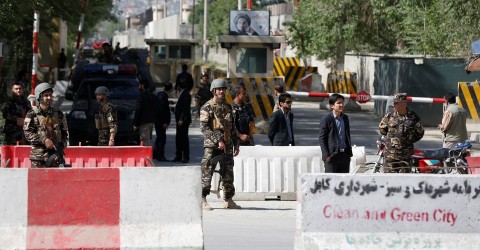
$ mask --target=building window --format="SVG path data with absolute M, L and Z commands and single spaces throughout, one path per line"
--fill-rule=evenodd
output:
M 267 73 L 267 61 L 266 63 L 267 55 L 267 48 L 237 48 L 236 60 L 237 64 L 236 71 L 238 73 Z
M 189 45 L 169 45 L 169 58 L 180 59 L 190 59 L 192 58 L 192 54 L 191 50 L 193 48 Z
M 166 45 L 156 45 L 155 48 L 155 54 L 158 59 L 166 59 Z

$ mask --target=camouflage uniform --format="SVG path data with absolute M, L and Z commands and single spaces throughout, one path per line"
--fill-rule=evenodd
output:
M 250 136 L 248 141 L 243 141 L 239 139 L 239 144 L 242 146 L 253 146 L 255 145 L 254 140 L 252 134 L 253 136 L 253 128 L 250 128 L 250 124 L 252 121 L 253 123 L 255 118 L 252 106 L 251 105 L 246 103 L 242 105 L 238 103 L 234 103 L 230 106 L 232 106 L 236 129 L 241 134 L 246 134 Z
M 5 120 L 5 124 L 3 130 L 4 135 L 5 133 L 4 142 L 5 145 L 16 145 L 17 141 L 20 141 L 20 144 L 25 144 L 25 140 L 23 131 L 23 127 L 17 125 L 17 118 L 24 118 L 29 110 L 31 110 L 31 103 L 22 96 L 20 100 L 17 101 L 13 96 L 7 102 L 3 104 L 1 109 L 3 117 Z
M 424 129 L 420 117 L 414 112 L 407 108 L 406 114 L 402 116 L 396 111 L 389 112 L 384 116 L 379 125 L 380 133 L 386 137 L 387 141 L 385 151 L 385 163 L 389 163 L 403 161 L 410 163 L 411 162 L 411 158 L 414 152 L 414 143 L 420 140 L 424 134 Z M 392 167 L 405 166 L 401 164 L 392 164 Z M 410 172 L 410 168 L 406 168 L 404 172 Z
M 51 154 L 55 153 L 54 151 L 46 148 L 44 143 L 46 139 L 51 139 L 55 146 L 61 143 L 66 147 L 68 138 L 68 128 L 66 119 L 63 113 L 60 111 L 51 107 L 46 111 L 44 111 L 39 108 L 34 107 L 33 109 L 28 112 L 25 118 L 24 127 L 25 136 L 32 146 L 30 155 L 30 159 L 32 163 L 32 168 L 46 167 L 45 165 L 46 161 Z
M 110 137 L 110 133 L 116 133 L 117 129 L 117 112 L 114 106 L 110 103 L 100 104 L 98 114 L 95 115 L 95 119 L 96 127 L 99 131 L 98 146 L 108 146 Z
M 233 154 L 234 147 L 238 146 L 238 139 L 236 135 L 236 130 L 233 121 L 233 114 L 230 106 L 225 101 L 218 105 L 211 100 L 202 106 L 200 113 L 200 124 L 201 132 L 205 135 L 204 146 L 204 155 L 201 162 L 202 176 L 202 196 L 205 197 L 210 193 L 212 176 L 215 168 L 211 163 L 211 159 L 218 155 L 223 154 L 223 150 L 218 149 L 218 143 L 221 138 L 225 143 L 226 149 L 225 168 L 226 166 L 225 176 L 223 176 L 223 182 L 224 200 L 231 199 L 235 194 L 233 169 L 234 165 Z

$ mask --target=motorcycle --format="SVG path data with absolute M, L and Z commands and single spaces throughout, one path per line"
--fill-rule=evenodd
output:
M 469 140 L 464 143 L 458 143 L 455 149 L 444 148 L 432 150 L 424 150 L 414 149 L 414 154 L 411 158 L 410 162 L 403 161 L 390 163 L 385 165 L 385 156 L 384 152 L 386 147 L 386 139 L 383 135 L 376 142 L 378 150 L 377 155 L 379 156 L 375 162 L 365 164 L 368 166 L 373 164 L 373 173 L 380 173 L 391 172 L 393 163 L 396 167 L 401 166 L 399 171 L 400 173 L 409 172 L 405 170 L 410 168 L 412 173 L 422 173 L 445 174 L 468 174 L 468 164 L 466 159 L 470 154 L 471 144 Z

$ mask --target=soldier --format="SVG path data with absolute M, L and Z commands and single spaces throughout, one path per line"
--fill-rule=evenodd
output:
M 3 104 L 1 109 L 3 117 L 5 120 L 5 124 L 3 129 L 4 137 L 4 145 L 16 145 L 18 141 L 21 145 L 26 143 L 23 130 L 24 119 L 28 111 L 31 110 L 31 105 L 29 101 L 24 97 L 23 92 L 23 86 L 18 82 L 15 83 L 14 82 L 11 89 L 12 95 L 7 102 Z
M 35 89 L 34 94 L 39 106 L 35 107 L 27 113 L 24 123 L 24 130 L 26 139 L 32 144 L 30 156 L 31 164 L 32 168 L 54 167 L 58 167 L 57 162 L 53 162 L 53 165 L 47 166 L 47 161 L 50 156 L 57 153 L 57 149 L 62 150 L 66 147 L 68 138 L 68 128 L 65 116 L 61 111 L 51 106 L 53 99 L 53 88 L 47 83 L 40 83 Z
M 251 105 L 246 103 L 247 94 L 246 96 L 245 86 L 239 86 L 232 89 L 231 93 L 234 98 L 232 106 L 234 116 L 235 126 L 237 130 L 237 135 L 240 140 L 239 144 L 242 146 L 254 146 L 255 144 L 253 139 L 254 121 L 254 115 L 253 110 Z
M 398 167 L 405 166 L 402 162 L 411 163 L 411 157 L 414 152 L 414 143 L 420 140 L 424 134 L 424 129 L 420 117 L 414 112 L 407 108 L 407 93 L 396 93 L 394 96 L 393 103 L 394 111 L 388 113 L 384 116 L 379 125 L 380 133 L 385 136 L 387 140 L 385 152 L 385 163 L 390 165 L 393 169 L 394 172 L 411 172 L 410 167 L 402 168 Z
M 202 206 L 203 210 L 213 210 L 206 200 L 206 196 L 210 193 L 212 176 L 215 168 L 211 161 L 213 157 L 224 154 L 223 168 L 224 168 L 223 174 L 224 208 L 235 209 L 241 209 L 232 199 L 235 194 L 233 168 L 234 164 L 233 157 L 239 154 L 239 148 L 237 134 L 234 124 L 232 111 L 230 106 L 225 101 L 225 95 L 227 86 L 225 81 L 221 79 L 216 79 L 212 82 L 210 90 L 213 92 L 213 98 L 202 106 L 200 113 L 200 128 L 205 137 L 204 144 L 204 155 L 201 162 L 202 176 Z
M 97 114 L 95 114 L 95 121 L 96 127 L 99 131 L 98 146 L 115 146 L 114 141 L 117 130 L 117 112 L 115 108 L 108 100 L 109 92 L 108 88 L 104 86 L 96 87 L 95 93 L 97 101 L 100 103 L 99 110 Z

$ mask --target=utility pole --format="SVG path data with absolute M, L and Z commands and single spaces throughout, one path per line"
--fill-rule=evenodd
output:
M 238 0 L 238 10 L 242 10 L 242 0 Z
M 204 0 L 204 10 L 203 35 L 203 62 L 206 63 L 208 59 L 208 51 L 207 53 L 208 47 L 208 42 L 207 38 L 208 30 L 208 26 L 207 24 L 208 20 L 207 15 L 208 17 L 208 0 Z

